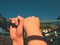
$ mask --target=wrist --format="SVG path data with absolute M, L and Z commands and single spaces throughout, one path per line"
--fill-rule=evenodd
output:
M 23 37 L 22 37 L 12 40 L 12 44 L 15 45 L 20 45 L 21 42 L 21 45 L 23 45 L 24 44 Z
M 21 45 L 19 44 L 24 45 L 24 41 L 23 37 L 19 37 L 21 38 L 17 39 L 17 45 Z
M 38 36 L 43 36 L 40 30 L 41 29 L 31 29 L 26 32 L 27 34 L 27 36 L 37 35 Z
M 14 39 L 12 42 L 12 45 L 17 45 L 17 43 Z

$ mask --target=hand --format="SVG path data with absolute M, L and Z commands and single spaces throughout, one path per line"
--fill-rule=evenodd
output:
M 40 35 L 41 34 L 42 36 L 40 29 L 40 21 L 38 17 L 33 16 L 31 17 L 25 18 L 24 21 L 24 28 L 27 34 L 27 36 L 30 35 Z
M 42 36 L 43 38 L 43 36 L 40 30 L 40 21 L 38 17 L 33 16 L 31 17 L 25 18 L 24 21 L 24 28 L 26 32 L 27 36 L 27 37 L 35 35 L 38 36 Z M 28 42 L 28 45 L 38 45 L 36 44 L 41 45 L 47 45 L 45 41 L 39 40 L 32 40 Z
M 23 37 L 23 23 L 24 19 L 20 16 L 19 16 L 15 18 L 10 18 L 12 24 L 13 22 L 15 25 L 19 25 L 17 27 L 13 27 L 11 24 L 10 29 L 10 38 L 13 40 L 17 40 L 22 37 Z M 18 21 L 19 19 L 19 23 Z

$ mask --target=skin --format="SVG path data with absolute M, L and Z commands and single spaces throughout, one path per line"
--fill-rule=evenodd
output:
M 12 41 L 12 45 L 21 45 L 19 44 L 24 45 L 23 38 L 23 23 L 24 19 L 20 16 L 19 16 L 15 18 L 10 18 L 12 24 L 13 22 L 15 25 L 18 25 L 16 29 L 16 27 L 12 27 L 12 25 L 10 27 L 10 37 Z M 20 22 L 18 22 L 19 19 Z
M 30 36 L 35 35 L 42 36 L 43 38 L 43 36 L 40 30 L 40 22 L 39 18 L 34 16 L 28 17 L 24 19 L 22 17 L 18 16 L 17 18 L 10 18 L 11 22 L 14 23 L 16 23 L 14 24 L 19 26 L 17 28 L 13 28 L 11 24 L 10 29 L 10 36 L 13 43 L 13 45 L 20 45 L 24 45 L 23 40 L 23 32 L 22 34 L 23 30 L 23 26 L 24 28 L 24 29 L 27 35 L 27 37 Z M 39 40 L 32 40 L 28 42 L 28 45 L 38 45 L 36 44 L 41 45 L 47 45 L 45 41 Z M 19 18 L 20 22 L 19 24 L 17 20 L 18 20 Z M 22 44 L 20 44 L 20 43 L 21 43 Z
M 24 28 L 26 32 L 28 38 L 28 36 L 30 36 L 35 35 L 40 36 L 44 37 L 43 36 L 40 30 L 40 21 L 38 17 L 33 16 L 31 17 L 25 18 L 24 21 Z M 28 42 L 28 45 L 38 45 L 36 44 L 41 45 L 47 45 L 45 41 L 39 40 L 32 40 Z

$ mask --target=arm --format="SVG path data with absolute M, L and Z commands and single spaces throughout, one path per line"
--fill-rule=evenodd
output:
M 23 38 L 24 37 L 20 37 L 20 40 L 19 38 L 16 42 L 16 40 L 12 40 L 12 45 L 24 45 Z
M 12 41 L 12 45 L 17 45 L 17 42 L 16 41 Z
M 24 20 L 24 28 L 27 34 L 27 37 L 34 35 L 40 36 L 44 37 L 43 36 L 40 30 L 40 22 L 38 17 L 37 17 L 31 16 L 33 17 L 29 17 Z M 30 40 L 28 43 L 28 45 L 38 45 L 36 44 L 41 45 L 47 45 L 47 43 L 45 41 L 41 40 Z
M 12 41 L 12 45 L 24 45 L 23 36 L 23 18 L 20 16 L 19 16 L 15 18 L 10 18 L 12 24 L 13 23 L 18 26 L 16 27 L 12 25 L 10 25 L 10 37 Z M 19 19 L 20 22 L 18 22 Z

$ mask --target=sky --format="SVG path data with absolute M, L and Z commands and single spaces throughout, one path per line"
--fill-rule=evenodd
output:
M 41 20 L 52 19 L 50 20 L 54 19 L 55 20 L 59 15 L 60 17 L 60 0 L 0 0 L 0 12 L 2 15 L 3 16 L 7 18 L 15 17 L 19 15 L 24 17 L 25 18 L 29 16 L 34 16 L 32 15 L 39 17 Z

